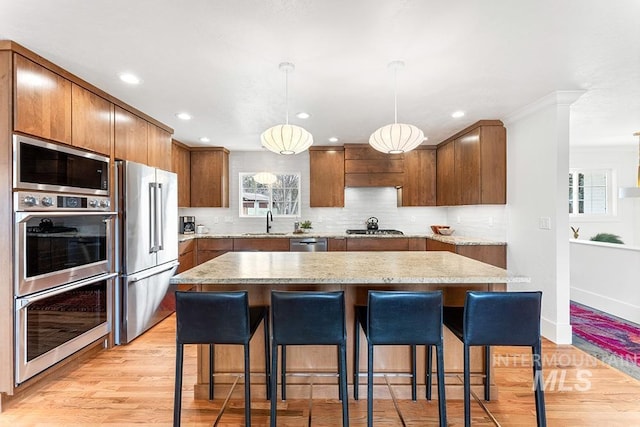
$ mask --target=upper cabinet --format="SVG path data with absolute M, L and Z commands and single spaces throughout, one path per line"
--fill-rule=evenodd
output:
M 101 97 L 75 84 L 72 84 L 72 145 L 109 156 L 111 155 L 112 138 L 113 108 L 112 103 Z
M 404 184 L 404 154 L 387 154 L 377 151 L 367 144 L 348 144 L 344 146 L 345 154 L 345 187 L 398 187 Z
M 437 204 L 443 206 L 485 204 L 506 204 L 506 131 L 501 121 L 486 121 L 478 122 L 438 145 L 437 156 Z
M 188 147 L 173 139 L 171 152 L 172 166 L 171 170 L 178 175 L 178 207 L 188 207 L 191 205 L 190 198 L 191 162 L 191 156 Z
M 191 175 L 191 188 L 190 199 L 192 207 L 229 207 L 229 151 L 221 147 L 212 147 L 210 148 L 195 148 L 191 149 L 190 161 Z
M 115 106 L 115 159 L 127 160 L 147 165 L 148 157 L 147 141 L 148 125 L 147 121 L 129 112 L 118 106 Z
M 72 127 L 71 123 L 72 113 L 72 85 L 70 81 L 29 60 L 18 54 L 14 53 L 15 87 L 14 130 L 23 133 L 71 145 Z
M 147 165 L 169 171 L 172 170 L 172 149 L 171 134 L 163 129 L 151 123 L 147 123 L 148 128 L 147 133 Z
M 310 207 L 344 207 L 345 167 L 345 151 L 343 147 L 329 146 L 311 146 L 309 149 L 310 165 Z
M 402 187 L 398 188 L 398 206 L 408 207 L 409 206 L 436 206 L 436 146 L 424 146 L 422 145 L 411 151 L 403 154 L 404 158 L 404 183 Z

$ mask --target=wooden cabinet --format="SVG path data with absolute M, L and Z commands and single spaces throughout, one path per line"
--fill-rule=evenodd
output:
M 113 106 L 111 102 L 87 90 L 76 84 L 72 84 L 72 145 L 109 156 L 111 155 L 112 142 Z
M 310 165 L 310 207 L 344 207 L 345 167 L 345 156 L 343 147 L 321 146 L 313 146 L 309 148 Z
M 506 245 L 456 245 L 431 239 L 427 239 L 427 250 L 432 251 L 448 251 L 499 267 L 506 269 Z
M 346 251 L 347 249 L 347 239 L 345 238 L 328 238 L 327 241 L 327 250 L 330 251 Z
M 227 252 L 233 251 L 233 239 L 229 238 L 197 238 L 197 263 L 198 265 L 223 254 Z
M 396 238 L 386 238 L 364 237 L 362 238 L 348 238 L 346 246 L 348 251 L 399 251 L 422 250 L 426 250 L 426 242 L 424 238 L 404 238 L 400 237 Z
M 420 146 L 415 149 L 404 154 L 404 183 L 402 187 L 398 188 L 398 206 L 436 206 L 436 146 Z
M 404 154 L 385 154 L 374 149 L 367 144 L 349 144 L 344 146 L 345 154 L 345 186 L 350 187 L 386 187 L 390 186 L 397 187 L 404 185 Z
M 180 264 L 176 273 L 180 273 L 194 267 L 196 264 L 196 240 L 186 240 L 188 241 L 180 242 L 179 245 L 178 260 Z
M 172 171 L 178 175 L 178 207 L 190 207 L 190 192 L 191 170 L 191 157 L 188 147 L 179 142 L 180 141 L 173 140 L 171 149 Z
M 437 205 L 443 205 L 506 204 L 506 131 L 501 121 L 480 121 L 462 131 L 438 145 L 437 158 Z
M 148 122 L 145 120 L 129 112 L 118 106 L 115 106 L 115 159 L 128 160 L 139 163 L 146 164 L 148 160 L 147 145 Z
M 229 151 L 221 147 L 213 147 L 211 148 L 192 148 L 190 158 L 191 177 L 190 182 L 191 187 L 190 196 L 191 207 L 229 207 Z
M 290 243 L 288 238 L 237 238 L 233 240 L 233 251 L 290 251 Z
M 168 171 L 172 170 L 172 149 L 171 134 L 163 129 L 151 123 L 147 123 L 148 128 L 147 133 L 147 165 Z
M 72 131 L 71 125 L 72 113 L 72 85 L 70 81 L 29 60 L 18 54 L 14 53 L 15 87 L 14 130 L 23 133 L 71 145 Z

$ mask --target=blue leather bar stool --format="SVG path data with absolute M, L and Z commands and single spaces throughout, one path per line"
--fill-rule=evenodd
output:
M 249 343 L 260 323 L 264 322 L 266 390 L 267 400 L 270 396 L 269 329 L 269 310 L 267 306 L 249 307 L 247 291 L 227 292 L 178 292 L 176 294 L 176 318 L 177 322 L 176 337 L 176 371 L 174 405 L 174 426 L 180 426 L 181 400 L 184 344 L 210 344 L 210 356 L 209 399 L 213 401 L 214 383 L 213 378 L 214 344 L 234 344 L 243 345 L 244 349 L 245 409 L 245 426 L 251 426 L 250 360 Z
M 542 293 L 538 291 L 534 292 L 487 292 L 467 291 L 464 308 L 458 307 L 444 307 L 444 323 L 464 344 L 464 408 L 465 426 L 471 426 L 470 403 L 470 346 L 485 346 L 485 380 L 484 384 L 485 400 L 490 401 L 490 380 L 491 362 L 490 345 L 509 346 L 530 346 L 532 350 L 533 375 L 537 425 L 542 427 L 546 425 L 541 356 L 541 343 L 540 326 Z
M 368 343 L 367 392 L 367 414 L 369 427 L 373 426 L 373 403 L 374 345 L 410 345 L 412 353 L 412 399 L 416 401 L 416 345 L 426 345 L 426 377 L 427 399 L 431 400 L 431 351 L 432 345 L 436 350 L 438 383 L 439 415 L 440 426 L 447 426 L 444 374 L 443 335 L 442 322 L 442 291 L 426 292 L 380 291 L 368 291 L 368 306 L 355 306 L 354 327 L 355 338 L 354 349 L 354 398 L 358 400 L 359 368 L 359 327 L 362 327 Z
M 272 364 L 271 387 L 273 394 L 271 401 L 271 426 L 276 427 L 277 368 L 278 346 L 297 345 L 336 345 L 338 350 L 339 382 L 339 393 L 342 400 L 342 422 L 345 427 L 349 426 L 346 363 L 346 337 L 344 292 L 303 292 L 271 291 L 272 340 Z

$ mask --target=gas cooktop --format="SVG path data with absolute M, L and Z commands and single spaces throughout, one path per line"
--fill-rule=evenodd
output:
M 390 229 L 347 229 L 346 232 L 347 234 L 372 235 L 403 235 L 402 231 Z

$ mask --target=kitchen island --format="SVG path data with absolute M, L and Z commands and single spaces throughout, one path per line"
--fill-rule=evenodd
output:
M 271 290 L 344 291 L 347 311 L 348 357 L 349 379 L 352 379 L 353 304 L 366 304 L 368 290 L 443 290 L 445 305 L 462 305 L 465 290 L 479 290 L 502 291 L 508 283 L 529 283 L 529 278 L 512 274 L 503 269 L 449 252 L 431 251 L 402 251 L 391 252 L 230 252 L 173 277 L 170 283 L 193 286 L 196 291 L 249 290 L 250 304 L 269 304 Z M 287 373 L 302 372 L 335 372 L 337 364 L 335 347 L 292 347 L 287 349 Z M 383 346 L 376 349 L 375 363 L 378 371 L 391 373 L 410 370 L 410 352 L 408 346 Z M 216 347 L 215 373 L 242 371 L 242 355 L 240 346 L 220 346 Z M 445 328 L 445 370 L 449 373 L 461 373 L 463 364 L 461 343 Z M 196 398 L 205 398 L 209 372 L 208 363 L 208 346 L 200 346 L 198 354 L 198 383 L 195 388 Z M 314 396 L 320 398 L 336 397 L 336 378 L 314 377 Z M 251 356 L 252 373 L 263 373 L 262 334 L 258 331 L 253 337 Z M 293 377 L 288 380 L 287 396 L 294 397 L 309 397 L 308 378 Z M 405 377 L 391 377 L 390 381 L 398 386 L 393 388 L 397 396 L 403 398 L 410 395 L 409 379 Z M 461 398 L 462 390 L 458 379 L 450 376 L 447 380 L 447 398 Z M 472 354 L 472 369 L 478 373 L 482 370 L 482 351 L 477 347 Z M 420 347 L 418 357 L 418 378 L 424 390 L 424 349 Z M 360 366 L 366 370 L 366 352 L 361 352 Z M 223 396 L 226 391 L 223 387 L 216 387 L 216 396 Z M 251 381 L 259 384 L 265 377 L 257 376 Z M 216 385 L 223 385 L 224 378 L 216 378 Z M 252 387 L 253 392 L 260 393 L 261 387 Z M 376 383 L 384 384 L 383 378 L 377 378 Z M 382 386 L 380 396 L 384 399 L 385 391 Z

